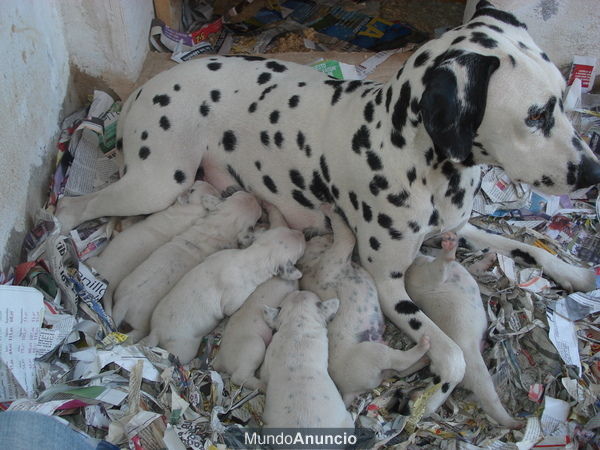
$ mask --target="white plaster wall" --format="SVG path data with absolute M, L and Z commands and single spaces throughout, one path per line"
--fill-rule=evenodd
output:
M 62 23 L 59 12 L 58 0 L 2 0 L 0 4 L 0 54 L 2 58 L 2 79 L 0 84 L 0 191 L 0 268 L 6 268 L 9 254 L 14 255 L 21 243 L 17 236 L 28 228 L 27 218 L 43 202 L 39 191 L 43 191 L 48 181 L 46 168 L 54 155 L 53 141 L 58 131 L 57 124 L 67 87 L 69 72 L 68 55 L 63 35 Z
M 512 12 L 518 19 L 526 24 L 529 32 L 540 48 L 546 52 L 551 60 L 560 67 L 571 64 L 573 55 L 600 57 L 600 0 L 492 0 L 493 4 L 502 9 Z M 468 0 L 465 10 L 465 21 L 470 19 L 479 0 Z
M 66 40 L 72 63 L 85 73 L 95 76 L 124 78 L 134 82 L 141 70 L 148 48 L 148 37 L 150 26 L 154 13 L 152 0 L 61 0 L 61 6 L 65 27 Z

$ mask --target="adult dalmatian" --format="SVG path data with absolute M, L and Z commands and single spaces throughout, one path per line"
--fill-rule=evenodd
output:
M 165 208 L 192 183 L 201 162 L 207 179 L 221 189 L 235 182 L 278 207 L 293 228 L 323 227 L 323 218 L 317 207 L 322 202 L 335 203 L 357 235 L 361 262 L 375 279 L 384 314 L 417 342 L 424 333 L 431 337 L 431 368 L 441 386 L 428 403 L 429 412 L 438 407 L 464 375 L 464 360 L 460 349 L 412 303 L 404 287 L 403 274 L 414 259 L 424 239 L 452 229 L 476 246 L 488 246 L 541 267 L 563 287 L 579 290 L 593 289 L 593 271 L 568 265 L 543 250 L 479 231 L 467 224 L 475 193 L 480 183 L 480 164 L 501 165 L 513 180 L 530 183 L 542 191 L 559 194 L 600 182 L 600 164 L 566 119 L 562 99 L 566 85 L 559 72 L 528 35 L 525 25 L 511 15 L 481 0 L 471 21 L 420 47 L 388 83 L 334 80 L 306 66 L 251 56 L 209 58 L 187 62 L 154 77 L 131 95 L 125 104 L 118 132 L 124 151 L 126 174 L 116 183 L 96 193 L 82 197 L 62 199 L 57 215 L 66 228 L 99 216 L 148 214 Z

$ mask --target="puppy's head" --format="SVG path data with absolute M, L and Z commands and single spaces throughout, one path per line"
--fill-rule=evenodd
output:
M 265 263 L 273 269 L 273 273 L 284 279 L 293 280 L 301 278 L 301 273 L 293 266 L 304 253 L 305 245 L 304 235 L 299 231 L 290 229 L 286 227 L 277 227 L 265 231 L 257 237 L 255 241 L 252 245 L 256 251 L 262 253 Z
M 318 263 L 321 257 L 331 246 L 333 242 L 333 234 L 326 234 L 328 235 L 315 236 L 306 242 L 305 250 L 303 255 L 299 260 L 297 264 L 300 270 L 304 270 Z
M 185 204 L 204 205 L 207 210 L 215 209 L 217 203 L 220 203 L 220 197 L 218 191 L 209 183 L 202 181 L 196 181 L 189 190 L 180 195 L 177 199 L 178 204 Z M 207 201 L 209 198 L 211 199 L 209 204 L 215 207 L 207 207 Z
M 600 165 L 587 145 L 577 134 L 565 113 L 562 100 L 565 92 L 565 82 L 557 68 L 532 40 L 523 24 L 511 14 L 492 7 L 489 2 L 480 2 L 472 20 L 420 49 L 407 64 L 415 64 L 423 52 L 438 53 L 425 66 L 422 79 L 425 88 L 419 105 L 423 123 L 438 156 L 469 165 L 476 163 L 487 163 L 503 167 L 513 180 L 529 183 L 546 192 L 557 194 L 568 192 L 600 182 Z
M 251 235 L 251 231 L 261 216 L 262 210 L 257 200 L 253 195 L 243 191 L 238 191 L 218 204 L 215 211 L 210 216 L 212 220 L 217 222 L 224 229 L 228 229 L 233 230 L 238 233 L 238 239 L 245 240 L 247 235 Z
M 263 316 L 267 324 L 273 329 L 278 330 L 282 325 L 303 323 L 308 320 L 312 320 L 320 326 L 324 326 L 333 319 L 339 307 L 339 299 L 333 298 L 322 302 L 317 295 L 309 291 L 294 291 L 287 295 L 279 308 L 275 308 L 268 306 L 264 306 Z

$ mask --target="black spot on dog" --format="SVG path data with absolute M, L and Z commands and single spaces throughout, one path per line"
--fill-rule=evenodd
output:
M 138 154 L 139 154 L 140 159 L 144 160 L 147 159 L 150 154 L 150 149 L 146 146 L 142 146 L 140 149 Z
M 368 262 L 371 263 L 373 262 L 373 259 L 370 255 L 367 259 Z
M 146 140 L 148 137 L 148 133 L 147 131 L 143 131 L 140 136 L 141 138 L 141 140 Z
M 570 185 L 575 185 L 577 181 L 577 177 L 578 169 L 577 165 L 572 162 L 568 162 L 567 167 L 567 183 Z
M 478 44 L 486 48 L 495 48 L 498 44 L 496 40 L 490 37 L 486 33 L 480 32 L 472 32 L 470 42 Z
M 351 203 L 355 210 L 357 210 L 359 209 L 359 205 L 357 196 L 355 192 L 354 191 L 350 191 L 348 195 Z
M 418 330 L 422 326 L 422 322 L 417 319 L 413 318 L 412 317 L 409 321 L 409 326 L 414 330 Z
M 572 141 L 573 146 L 579 151 L 583 151 L 584 149 L 580 138 L 576 136 L 573 136 Z
M 549 187 L 554 185 L 555 184 L 553 180 L 549 177 L 545 175 L 543 175 L 541 181 L 545 186 L 549 186 Z
M 403 190 L 396 194 L 389 194 L 387 197 L 388 202 L 392 204 L 397 207 L 401 207 L 406 205 L 406 201 L 410 196 L 409 192 L 407 190 Z
M 389 228 L 392 226 L 393 222 L 392 218 L 386 214 L 382 213 L 379 213 L 377 219 L 379 225 L 384 228 Z
M 509 59 L 511 63 L 512 66 L 515 67 L 516 67 L 516 62 L 515 58 L 511 55 L 509 55 Z
M 395 240 L 400 240 L 403 238 L 403 234 L 395 228 L 391 227 L 392 228 L 389 228 L 388 232 L 391 238 Z
M 394 271 L 390 273 L 390 278 L 394 279 L 398 279 L 403 277 L 403 273 L 398 271 Z
M 306 145 L 304 149 L 307 157 L 310 157 L 311 155 L 311 149 L 310 145 Z
M 176 91 L 180 91 L 181 88 L 179 84 L 175 84 L 173 87 L 174 90 Z
M 255 112 L 257 108 L 257 104 L 258 103 L 254 102 L 249 105 L 248 112 L 251 113 Z
M 312 194 L 319 200 L 322 202 L 332 203 L 333 199 L 329 189 L 317 171 L 313 171 L 313 175 L 311 183 L 309 187 Z
M 275 110 L 273 111 L 272 111 L 269 117 L 270 123 L 275 124 L 278 122 L 280 115 L 279 111 Z
M 348 82 L 346 86 L 345 92 L 348 93 L 354 92 L 359 87 L 363 84 L 360 80 L 353 80 L 349 82 Z
M 564 104 L 562 98 L 559 98 L 559 105 L 561 112 L 564 112 Z
M 517 20 L 513 14 L 497 9 L 491 7 L 489 8 L 481 8 L 477 10 L 472 16 L 471 20 L 477 17 L 486 16 L 491 17 L 499 21 L 513 26 L 522 28 L 527 29 L 527 26 L 523 23 Z
M 117 139 L 116 143 L 116 147 L 119 151 L 120 150 L 123 148 L 123 140 L 124 139 L 120 138 L 118 139 Z
M 529 50 L 529 47 L 524 43 L 520 41 L 518 43 L 519 47 L 525 50 Z
M 314 205 L 311 201 L 307 199 L 301 191 L 297 190 L 293 190 L 292 193 L 292 197 L 301 205 L 308 208 L 313 209 Z
M 274 141 L 275 145 L 279 148 L 281 148 L 284 140 L 283 133 L 282 135 L 281 131 L 277 131 L 274 135 Z
M 212 101 L 216 103 L 217 102 L 220 100 L 221 94 L 219 90 L 211 90 L 210 94 Z
M 123 168 L 123 177 L 127 172 L 127 167 L 126 164 Z
M 271 73 L 265 72 L 264 72 L 260 74 L 257 80 L 257 84 L 262 85 L 262 84 L 266 84 L 270 80 L 272 76 Z
M 372 194 L 376 196 L 378 195 L 380 191 L 388 189 L 389 185 L 388 181 L 387 180 L 384 176 L 380 175 L 375 175 L 371 181 L 369 185 L 369 188 Z
M 433 379 L 433 383 L 436 384 L 440 383 L 441 381 L 441 377 L 439 375 L 435 375 Z
M 413 98 L 410 104 L 410 106 L 412 113 L 417 114 L 419 113 L 420 108 L 419 101 L 417 98 Z
M 305 142 L 305 138 L 304 134 L 300 131 L 299 130 L 297 134 L 296 141 L 298 146 L 301 150 L 304 148 Z
M 425 155 L 426 163 L 428 166 L 432 164 L 431 163 L 434 157 L 434 151 L 432 147 L 431 147 L 426 151 Z
M 396 80 L 399 80 L 403 73 L 403 67 L 401 67 L 398 71 L 396 75 Z
M 429 59 L 430 55 L 428 51 L 424 51 L 421 53 L 415 58 L 414 63 L 414 67 L 419 67 L 426 63 Z
M 220 69 L 222 65 L 221 63 L 216 62 L 212 62 L 207 65 L 208 69 L 212 71 L 216 71 Z
M 334 89 L 334 93 L 331 100 L 331 105 L 335 105 L 340 98 L 343 91 L 343 90 L 342 86 L 344 82 L 340 80 L 326 80 L 324 83 L 333 87 Z
M 420 231 L 420 227 L 418 223 L 414 221 L 409 221 L 408 224 L 409 228 L 415 233 L 416 233 Z
M 367 162 L 370 168 L 375 171 L 377 170 L 381 170 L 383 167 L 381 160 L 378 155 L 374 153 L 374 152 L 370 150 L 366 152 L 367 158 Z
M 298 95 L 295 95 L 289 98 L 291 99 L 288 100 L 288 104 L 290 108 L 294 108 L 298 106 L 300 98 Z
M 263 178 L 263 184 L 273 193 L 277 193 L 277 187 L 272 178 L 267 175 L 264 175 Z
M 420 308 L 411 301 L 409 300 L 401 300 L 396 303 L 395 308 L 396 312 L 400 314 L 408 315 L 412 315 L 417 313 L 420 312 Z
M 255 161 L 255 165 L 257 169 L 258 170 L 260 171 L 262 167 L 262 165 L 260 161 Z
M 288 69 L 287 68 L 286 66 L 275 61 L 270 61 L 266 63 L 266 67 L 274 71 L 279 73 L 283 72 Z
M 406 123 L 408 110 L 411 94 L 411 90 L 409 82 L 407 81 L 401 86 L 400 96 L 394 107 L 394 110 L 392 116 L 392 124 L 395 130 L 392 130 L 391 139 L 392 143 L 397 147 L 402 148 L 407 143 L 402 135 L 402 129 Z
M 205 117 L 209 114 L 210 110 L 210 106 L 204 101 L 203 102 L 200 106 L 199 109 L 200 114 Z
M 409 185 L 413 185 L 412 184 L 415 180 L 417 175 L 416 173 L 416 169 L 414 166 L 408 171 L 407 172 L 407 178 L 409 182 Z
M 304 190 L 306 187 L 304 178 L 299 171 L 295 169 L 292 169 L 289 171 L 289 175 L 292 182 L 294 184 L 301 189 Z
M 441 389 L 443 393 L 446 393 L 449 389 L 449 383 L 447 382 L 443 384 Z
M 548 56 L 545 52 L 542 52 L 540 55 L 545 61 L 550 62 L 550 60 Z
M 162 129 L 166 131 L 167 130 L 170 128 L 170 123 L 169 119 L 165 116 L 162 116 L 159 121 L 159 124 Z
M 453 204 L 459 208 L 459 209 L 463 207 L 463 203 L 465 194 L 465 190 L 461 188 L 454 194 L 453 195 L 451 199 L 452 204 Z
M 431 215 L 430 216 L 428 223 L 428 225 L 433 226 L 437 226 L 439 223 L 439 213 L 437 209 L 434 209 Z
M 391 86 L 387 88 L 386 95 L 386 99 L 385 103 L 386 113 L 389 113 L 390 103 L 391 105 L 392 94 L 393 92 Z
M 266 146 L 269 146 L 270 144 L 270 139 L 269 135 L 267 131 L 261 131 L 260 134 L 260 139 L 262 144 Z
M 382 101 L 382 93 L 383 93 L 381 88 L 377 90 L 377 93 L 375 97 L 375 103 L 376 105 L 380 105 Z
M 368 129 L 365 125 L 362 125 L 355 133 L 352 139 L 352 149 L 355 153 L 360 154 L 363 147 L 369 149 L 371 146 L 370 137 L 370 133 Z
M 518 258 L 528 265 L 537 265 L 537 261 L 536 258 L 531 255 L 527 252 L 519 249 L 514 249 L 511 251 L 511 255 L 514 259 Z
M 335 198 L 335 199 L 339 199 L 339 194 L 340 196 L 339 190 L 336 186 L 332 184 L 331 187 L 331 192 Z M 340 210 L 342 213 L 344 212 Z
M 231 165 L 227 165 L 227 171 L 238 184 L 240 186 L 245 190 L 246 188 L 239 174 L 235 171 Z
M 323 176 L 328 183 L 330 179 L 329 169 L 324 155 L 321 155 L 319 162 L 320 162 L 320 166 Z
M 268 94 L 274 90 L 278 85 L 276 84 L 274 84 L 264 89 L 259 98 L 259 101 L 263 101 L 267 94 Z
M 380 247 L 380 242 L 374 237 L 370 237 L 369 242 L 370 245 L 373 250 L 377 251 Z
M 143 89 L 140 89 L 136 95 L 136 96 L 134 100 L 134 101 L 138 99 Z
M 170 102 L 170 98 L 168 95 L 164 94 L 162 95 L 155 95 L 153 98 L 153 104 L 158 104 L 163 107 L 168 105 Z
M 459 43 L 466 39 L 466 37 L 464 36 L 460 36 L 456 38 L 451 42 L 451 45 L 454 45 Z
M 174 173 L 174 178 L 177 183 L 180 184 L 184 183 L 186 178 L 185 173 L 181 170 L 176 170 Z
M 232 130 L 228 130 L 224 132 L 222 140 L 223 146 L 226 151 L 230 152 L 234 151 L 237 143 L 237 139 L 233 131 Z
M 541 185 L 540 181 L 536 180 L 534 180 L 533 184 L 535 187 L 539 187 Z
M 304 82 L 299 82 L 298 85 L 298 87 L 302 87 L 306 86 L 306 83 Z
M 366 222 L 371 222 L 373 216 L 371 207 L 367 204 L 364 202 L 362 202 L 362 213 L 363 217 Z
M 374 111 L 374 107 L 373 102 L 369 101 L 365 106 L 364 111 L 363 110 L 365 120 L 370 123 L 373 121 Z

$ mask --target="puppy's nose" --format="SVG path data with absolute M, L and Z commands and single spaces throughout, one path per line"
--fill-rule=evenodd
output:
M 580 189 L 600 183 L 600 164 L 597 160 L 585 155 L 582 160 L 578 168 L 578 179 L 576 185 L 576 189 Z

